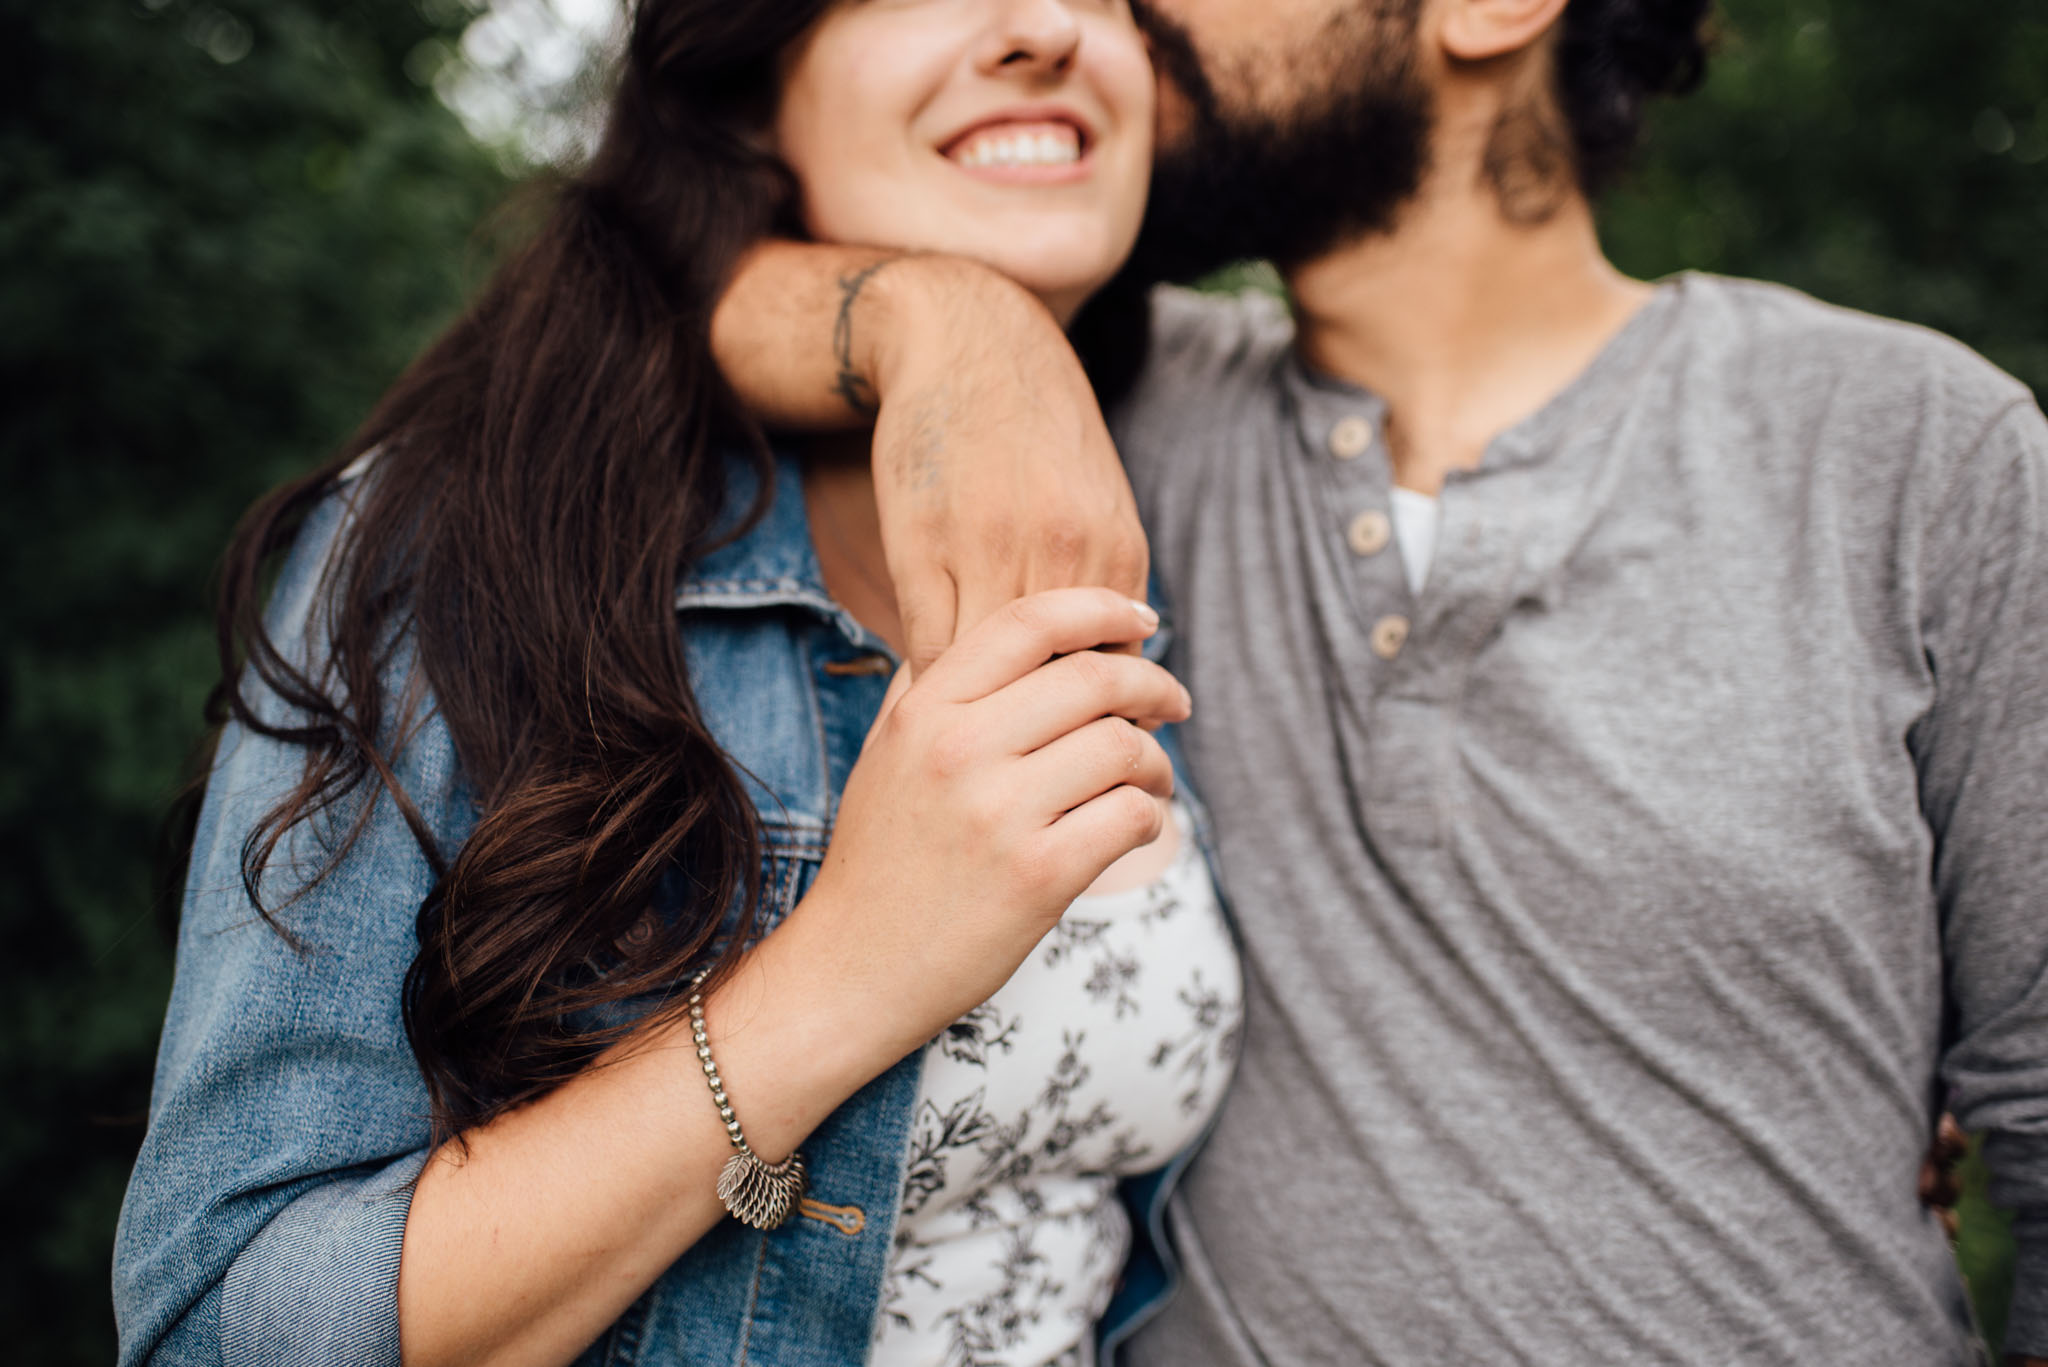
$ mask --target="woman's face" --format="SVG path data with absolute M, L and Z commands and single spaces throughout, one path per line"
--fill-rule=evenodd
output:
M 942 251 L 982 260 L 1037 293 L 1064 322 L 1114 272 L 1136 239 L 1149 176 L 1154 90 L 1152 73 L 1126 0 L 839 0 L 785 56 L 775 146 L 801 183 L 805 228 L 817 240 Z

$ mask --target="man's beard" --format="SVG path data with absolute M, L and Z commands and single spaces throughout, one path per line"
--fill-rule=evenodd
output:
M 1283 114 L 1226 113 L 1185 29 L 1143 6 L 1141 12 L 1161 81 L 1179 88 L 1193 122 L 1177 145 L 1158 150 L 1146 220 L 1125 275 L 1144 281 L 1190 281 L 1237 261 L 1263 257 L 1285 270 L 1308 262 L 1349 239 L 1387 231 L 1418 188 L 1427 165 L 1431 120 L 1431 96 L 1413 69 L 1415 5 L 1379 0 L 1380 14 L 1335 26 L 1306 57 L 1305 96 Z M 1373 8 L 1376 0 L 1360 0 L 1360 10 Z

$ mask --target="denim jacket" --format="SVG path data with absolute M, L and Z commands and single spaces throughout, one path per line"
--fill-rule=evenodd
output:
M 295 828 L 280 846 L 262 891 L 301 943 L 296 949 L 255 915 L 239 876 L 244 838 L 302 770 L 300 750 L 230 726 L 220 740 L 197 833 L 146 1136 L 121 1214 L 113 1273 L 122 1365 L 399 1364 L 396 1285 L 411 1189 L 429 1153 L 428 1101 L 400 1019 L 401 983 L 417 949 L 414 917 L 434 878 L 390 796 L 364 791 L 373 810 L 357 842 L 327 879 L 290 902 L 304 871 L 319 867 L 328 820 Z M 810 539 L 797 464 L 782 457 L 766 518 L 686 573 L 675 602 L 696 698 L 708 726 L 735 763 L 762 822 L 762 925 L 770 929 L 809 888 L 830 835 L 837 800 L 895 667 L 890 651 L 828 597 Z M 899 1208 L 923 1051 L 894 1065 L 837 1110 L 803 1145 L 811 1182 L 806 1214 L 767 1234 L 725 1220 L 687 1251 L 581 1357 L 578 1364 L 852 1364 L 867 1354 Z M 1164 1202 L 1189 1153 L 1124 1187 L 1134 1229 L 1134 1256 L 1102 1327 L 1104 1357 L 1169 1295 L 1175 1275 L 1162 1230 Z M 443 722 L 431 711 L 400 751 L 395 772 L 444 852 L 459 848 L 478 816 Z M 307 522 L 273 593 L 269 628 L 283 649 L 306 654 L 322 570 L 350 503 L 346 486 Z M 733 461 L 733 506 L 744 508 L 754 489 L 751 466 Z M 253 701 L 267 718 L 283 707 L 268 694 Z M 1205 854 L 1207 824 L 1189 797 Z

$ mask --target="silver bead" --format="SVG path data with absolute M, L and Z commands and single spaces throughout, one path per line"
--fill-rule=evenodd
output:
M 701 993 L 697 991 L 709 974 L 708 968 L 693 978 L 688 1004 L 693 1041 L 715 1103 L 735 1152 L 723 1166 L 716 1185 L 720 1200 L 735 1218 L 753 1227 L 769 1231 L 785 1222 L 799 1205 L 807 1181 L 802 1158 L 793 1152 L 780 1164 L 767 1164 L 748 1146 L 712 1058 L 703 1012 Z

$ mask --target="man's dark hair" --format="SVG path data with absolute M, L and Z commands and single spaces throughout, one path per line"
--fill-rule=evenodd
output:
M 1657 96 L 1683 94 L 1696 87 L 1704 76 L 1707 59 L 1707 22 L 1714 0 L 1570 0 L 1565 12 L 1557 52 L 1557 95 L 1572 136 L 1578 180 L 1589 198 L 1612 185 L 1627 166 L 1639 140 L 1648 101 Z

